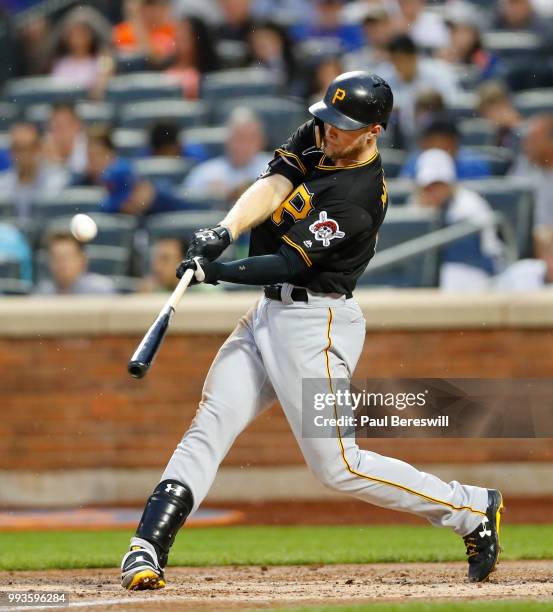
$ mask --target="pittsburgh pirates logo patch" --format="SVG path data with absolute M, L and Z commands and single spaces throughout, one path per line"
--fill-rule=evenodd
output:
M 326 211 L 321 211 L 319 215 L 319 219 L 309 226 L 309 230 L 314 234 L 316 240 L 322 242 L 325 247 L 329 246 L 331 240 L 335 238 L 342 238 L 345 236 L 345 232 L 340 231 L 338 223 L 334 220 L 328 217 Z

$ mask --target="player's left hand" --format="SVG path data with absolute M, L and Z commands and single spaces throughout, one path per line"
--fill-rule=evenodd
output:
M 191 269 L 195 271 L 195 273 L 190 285 L 198 284 L 202 282 L 215 285 L 218 284 L 216 269 L 217 266 L 204 257 L 196 257 L 192 258 L 186 258 L 180 263 L 176 271 L 177 278 L 181 279 L 187 269 Z

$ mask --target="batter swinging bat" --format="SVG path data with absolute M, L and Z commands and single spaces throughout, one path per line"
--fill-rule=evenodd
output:
M 135 378 L 141 378 L 145 376 L 149 369 L 154 359 L 166 333 L 175 310 L 195 273 L 193 269 L 188 269 L 185 272 L 174 291 L 168 299 L 152 325 L 146 333 L 128 363 L 128 372 Z

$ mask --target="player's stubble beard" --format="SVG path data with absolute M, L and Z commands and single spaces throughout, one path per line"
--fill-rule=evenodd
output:
M 327 142 L 323 133 L 322 138 L 322 149 L 325 155 L 331 159 L 336 165 L 346 165 L 360 161 L 360 159 L 367 150 L 374 142 L 375 138 L 368 136 L 367 132 L 359 136 L 353 143 L 346 147 L 343 147 L 339 149 L 332 144 Z

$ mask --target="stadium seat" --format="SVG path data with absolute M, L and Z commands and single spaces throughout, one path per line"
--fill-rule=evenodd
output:
M 202 127 L 185 130 L 180 134 L 181 143 L 190 144 L 197 144 L 202 146 L 206 151 L 210 158 L 216 157 L 224 154 L 225 148 L 225 142 L 227 135 L 227 127 Z
M 20 262 L 16 259 L 12 259 L 0 254 L 0 278 L 5 279 L 11 278 L 12 279 L 19 279 L 21 275 Z
M 483 37 L 484 47 L 492 53 L 502 58 L 511 59 L 515 59 L 518 61 L 525 61 L 527 64 L 543 55 L 542 40 L 539 35 L 529 31 L 524 31 L 520 32 L 516 31 L 501 30 L 499 31 L 491 31 L 484 33 Z
M 66 189 L 59 194 L 53 197 L 49 196 L 37 201 L 35 205 L 35 210 L 38 217 L 42 219 L 50 219 L 56 217 L 72 215 L 79 213 L 88 213 L 98 212 L 100 203 L 105 196 L 105 192 L 102 188 L 92 187 L 77 187 Z
M 206 195 L 205 193 L 196 191 L 191 191 L 184 187 L 182 187 L 177 191 L 176 195 L 188 204 L 189 207 L 196 209 L 199 211 L 224 211 L 228 210 L 229 206 L 228 202 L 224 198 L 211 195 Z
M 136 157 L 144 154 L 148 145 L 148 134 L 146 130 L 142 129 L 120 129 L 122 128 L 114 130 L 112 137 L 113 143 L 119 155 L 126 157 Z
M 0 221 L 7 219 L 11 219 L 10 220 L 16 216 L 15 206 L 11 196 L 9 193 L 0 193 Z
M 247 61 L 248 51 L 248 47 L 244 42 L 235 40 L 220 40 L 216 42 L 216 52 L 221 62 L 222 67 L 226 70 L 229 69 L 239 69 Z
M 400 263 L 384 270 L 378 270 L 372 271 L 370 264 L 359 280 L 359 286 L 425 287 L 436 286 L 438 275 L 438 252 L 434 251 L 421 255 L 414 256 L 406 262 Z M 402 209 L 389 209 L 386 219 L 379 232 L 377 252 L 402 244 L 406 241 L 420 237 L 440 227 L 439 217 L 434 210 L 406 207 Z
M 235 69 L 213 72 L 204 76 L 201 85 L 201 98 L 211 101 L 214 103 L 229 98 L 276 95 L 281 92 L 283 88 L 282 83 L 278 82 L 273 72 L 261 69 L 253 68 L 247 68 L 245 69 Z
M 119 277 L 128 275 L 130 263 L 130 252 L 127 248 L 115 246 L 108 246 L 91 244 L 86 246 L 86 253 L 89 261 L 88 268 L 90 272 L 110 276 L 115 276 Z
M 94 240 L 88 243 L 94 246 L 111 246 L 124 248 L 130 253 L 134 243 L 134 234 L 138 224 L 137 220 L 134 216 L 103 213 L 93 213 L 90 215 L 94 220 L 98 227 L 98 233 Z M 71 216 L 66 216 L 53 219 L 47 224 L 43 232 L 43 237 L 47 236 L 49 233 L 57 231 L 68 231 L 71 218 Z
M 387 181 L 387 185 L 389 202 L 389 206 L 393 207 L 398 206 L 404 206 L 415 189 L 414 182 L 410 179 L 398 178 Z
M 185 159 L 173 157 L 150 157 L 148 158 L 139 159 L 134 162 L 134 168 L 137 174 L 141 177 L 152 180 L 157 180 L 159 179 L 169 181 L 175 185 L 181 184 L 195 162 Z
M 267 142 L 267 149 L 275 149 L 282 145 L 296 128 L 310 118 L 303 102 L 286 98 L 267 96 L 232 98 L 221 102 L 214 107 L 213 122 L 219 125 L 224 123 L 235 108 L 244 107 L 256 113 L 260 118 L 264 125 Z
M 386 177 L 392 179 L 398 177 L 406 157 L 406 152 L 389 148 L 380 149 L 380 153 Z
M 19 113 L 18 106 L 14 104 L 6 102 L 0 102 L 0 130 L 5 130 L 9 129 L 10 125 L 17 119 Z
M 477 116 L 476 107 L 476 103 L 477 101 L 475 92 L 458 92 L 455 98 L 455 102 L 448 107 L 448 113 L 454 118 L 458 120 L 469 118 L 473 118 Z
M 60 80 L 49 77 L 25 77 L 27 78 L 13 79 L 7 83 L 5 91 L 5 97 L 10 101 L 20 106 L 26 106 L 31 104 L 46 103 L 50 104 L 61 101 L 76 101 L 87 97 L 87 90 L 81 86 L 70 85 L 66 80 Z
M 514 153 L 512 150 L 505 147 L 485 146 L 475 146 L 471 147 L 467 147 L 467 151 L 472 151 L 479 156 L 487 161 L 493 176 L 504 176 L 512 165 L 514 160 Z
M 0 295 L 13 295 L 11 296 L 26 295 L 31 293 L 33 286 L 31 282 L 18 279 L 10 278 L 0 278 Z
M 199 126 L 207 123 L 208 114 L 205 103 L 171 99 L 157 99 L 126 104 L 120 109 L 120 115 L 119 126 L 125 128 L 147 128 L 160 121 L 169 121 L 175 124 L 181 129 Z
M 182 98 L 182 89 L 180 83 L 176 80 L 168 75 L 156 72 L 139 72 L 112 77 L 109 82 L 106 91 L 106 101 L 122 104 L 134 102 L 142 100 L 148 100 L 165 98 L 178 99 Z
M 489 146 L 493 145 L 496 132 L 494 126 L 487 120 L 479 118 L 473 118 L 469 119 L 463 119 L 458 126 L 461 134 L 461 146 Z
M 76 112 L 84 123 L 89 124 L 100 123 L 109 124 L 113 121 L 115 114 L 115 109 L 113 104 L 101 102 L 91 102 L 84 101 L 76 103 Z M 52 111 L 52 104 L 30 104 L 25 110 L 25 118 L 43 128 L 48 121 Z
M 196 230 L 200 228 L 208 227 L 212 227 L 221 221 L 221 213 L 217 211 L 208 210 L 200 212 L 192 212 L 186 211 L 174 213 L 163 213 L 150 216 L 145 222 L 145 227 L 150 238 L 150 242 L 154 242 L 158 239 L 165 237 L 173 237 L 185 241 L 189 241 Z
M 536 114 L 549 113 L 549 114 L 553 112 L 553 88 L 547 88 L 545 89 L 541 89 L 522 91 L 515 95 L 514 100 L 514 105 L 526 118 Z
M 463 183 L 467 188 L 477 192 L 489 203 L 494 210 L 502 213 L 509 224 L 515 236 L 518 249 L 519 257 L 532 257 L 533 194 L 531 185 L 527 179 L 511 177 L 496 178 L 474 180 Z

